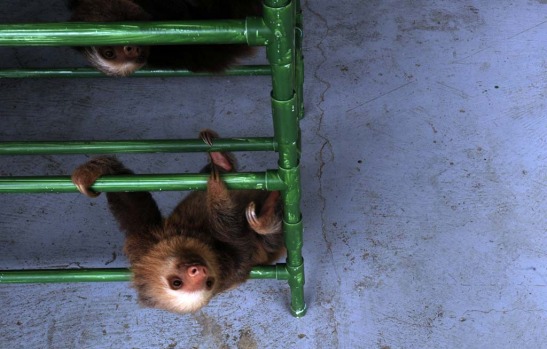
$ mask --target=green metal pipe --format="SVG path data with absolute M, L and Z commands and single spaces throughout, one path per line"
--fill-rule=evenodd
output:
M 298 165 L 300 156 L 300 150 L 298 146 L 299 138 L 299 122 L 296 103 L 297 101 L 296 94 L 293 94 L 292 98 L 288 100 L 280 101 L 274 98 L 271 98 L 275 138 L 277 142 L 279 154 L 279 166 L 285 169 L 289 169 Z
M 303 243 L 302 234 L 303 236 L 303 225 L 302 220 L 295 223 L 288 223 L 284 221 L 283 225 L 285 233 L 285 242 L 287 249 L 287 258 L 292 261 L 291 265 L 296 267 L 303 263 L 303 258 L 301 254 Z
M 272 64 L 290 64 L 294 59 L 294 35 L 295 27 L 294 8 L 292 2 L 283 7 L 277 8 L 268 7 L 266 3 L 263 8 L 264 23 L 269 29 L 274 40 L 270 41 L 267 50 L 268 61 Z
M 303 34 L 303 17 L 300 2 L 300 0 L 294 0 L 295 2 L 296 29 L 295 44 L 295 63 L 296 85 L 296 94 L 297 98 L 298 116 L 301 120 L 304 116 L 303 92 L 304 76 L 304 63 L 302 50 Z
M 141 69 L 130 75 L 130 77 L 192 77 L 215 76 L 264 76 L 271 75 L 271 67 L 268 65 L 249 65 L 247 66 L 237 66 L 229 69 L 222 73 L 193 72 L 182 69 L 178 70 L 162 69 Z M 49 68 L 47 69 L 8 69 L 0 70 L 0 79 L 5 78 L 112 78 L 93 68 L 59 68 L 55 69 Z
M 296 317 L 300 317 L 305 315 L 307 308 L 304 297 L 304 288 L 305 280 L 304 261 L 302 256 L 303 236 L 303 229 L 302 220 L 295 223 L 283 222 L 285 242 L 287 249 L 287 270 L 289 274 L 289 278 L 288 280 L 291 290 L 291 313 Z
M 99 268 L 95 269 L 55 269 L 33 270 L 6 270 L 0 271 L 0 284 L 40 283 L 60 283 L 83 282 L 116 282 L 131 281 L 132 275 L 131 270 L 126 268 Z M 254 267 L 250 273 L 249 279 L 267 279 L 288 280 L 289 276 L 285 264 L 276 264 L 278 265 L 260 266 Z
M 108 282 L 131 281 L 131 273 L 129 269 L 121 268 L 103 268 L 101 269 L 66 269 L 26 270 L 6 270 L 0 271 L 0 284 L 31 283 L 54 283 L 77 282 Z
M 291 311 L 294 317 L 301 317 L 306 314 L 307 308 L 304 298 L 303 286 L 305 283 L 305 276 L 303 259 L 301 265 L 293 266 L 287 265 L 287 270 L 289 274 L 289 278 L 288 281 L 292 291 L 291 294 Z
M 96 192 L 142 191 L 169 191 L 192 190 L 205 190 L 209 174 L 154 174 L 152 175 L 125 175 L 105 176 L 98 179 L 92 187 Z M 0 193 L 76 193 L 77 189 L 68 176 L 32 177 L 28 176 L 24 177 L 11 176 L 13 177 L 0 177 Z M 226 173 L 221 176 L 229 189 L 283 190 L 285 186 L 274 169 L 265 172 L 245 173 Z
M 257 18 L 249 20 L 168 21 L 162 22 L 85 23 L 81 22 L 51 23 L 0 24 L 0 46 L 88 46 L 137 44 L 144 45 L 213 44 L 236 44 L 265 45 L 270 35 L 269 31 L 262 20 Z
M 295 66 L 291 63 L 292 64 L 278 65 L 276 67 L 276 73 L 273 77 L 272 82 L 272 95 L 278 96 L 282 102 L 292 98 L 296 88 L 296 85 L 294 84 L 295 78 Z M 294 86 L 290 90 L 286 90 L 287 85 Z
M 164 153 L 189 152 L 230 151 L 276 151 L 277 147 L 272 137 L 258 137 L 256 138 L 224 138 L 215 139 L 213 146 L 209 146 L 201 140 L 197 139 L 177 140 L 150 140 L 134 141 L 130 140 L 110 141 L 44 141 L 0 142 L 0 155 L 41 155 L 64 154 L 101 154 L 124 153 L 149 153 L 160 152 Z
M 286 267 L 286 263 L 279 263 L 275 265 L 257 266 L 253 268 L 250 274 L 250 279 L 270 279 L 285 280 L 289 280 L 289 274 Z
M 292 0 L 264 0 L 264 4 L 268 7 L 277 9 L 278 8 L 282 8 L 288 5 L 288 3 Z
M 304 267 L 301 253 L 302 239 L 302 228 L 300 206 L 300 174 L 299 167 L 300 152 L 299 106 L 302 97 L 295 94 L 303 92 L 296 85 L 296 54 L 295 39 L 296 9 L 293 1 L 285 0 L 264 0 L 264 19 L 272 34 L 272 41 L 268 43 L 267 50 L 268 59 L 272 67 L 272 81 L 273 85 L 271 99 L 275 139 L 278 145 L 279 158 L 278 171 L 281 181 L 287 185 L 286 189 L 282 191 L 282 199 L 284 206 L 284 234 L 287 251 L 287 270 L 289 274 L 289 283 L 291 290 L 291 313 L 298 318 L 306 314 L 306 305 L 304 299 Z
M 291 224 L 301 221 L 301 214 L 300 207 L 301 195 L 300 170 L 298 166 L 290 169 L 279 168 L 278 172 L 282 182 L 286 184 L 286 189 L 283 193 L 284 205 L 284 220 Z
M 272 67 L 272 78 L 273 98 L 282 101 L 288 100 L 293 97 L 295 86 L 295 68 L 294 64 L 295 60 L 295 17 L 294 8 L 291 1 L 286 7 L 278 8 L 270 8 L 264 5 L 264 20 L 272 33 L 272 37 L 275 38 L 266 48 L 267 57 Z

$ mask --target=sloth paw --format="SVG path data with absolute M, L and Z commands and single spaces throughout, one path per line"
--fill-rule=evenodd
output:
M 219 167 L 223 170 L 227 172 L 234 170 L 234 161 L 233 157 L 230 153 L 224 152 L 210 152 L 209 154 L 211 161 L 211 163 Z M 209 129 L 204 129 L 199 133 L 199 137 L 209 146 L 213 146 L 213 139 L 220 137 L 216 132 Z
M 281 219 L 275 213 L 273 209 L 271 210 L 262 208 L 260 217 L 257 216 L 256 211 L 256 206 L 254 202 L 250 202 L 246 208 L 245 213 L 247 221 L 250 227 L 257 233 L 263 235 L 273 234 L 281 232 Z
M 80 192 L 85 195 L 92 198 L 96 197 L 100 195 L 100 193 L 93 191 L 91 187 L 99 177 L 96 172 L 96 168 L 86 163 L 76 169 L 73 173 L 71 177 L 72 181 Z
M 132 172 L 123 167 L 125 166 L 114 157 L 103 156 L 95 158 L 77 167 L 73 172 L 71 177 L 72 181 L 81 193 L 89 197 L 96 197 L 101 194 L 90 189 L 97 179 L 106 174 L 126 174 Z

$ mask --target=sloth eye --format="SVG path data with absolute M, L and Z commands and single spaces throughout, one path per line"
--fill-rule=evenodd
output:
M 206 286 L 208 289 L 212 288 L 213 284 L 213 281 L 211 280 L 207 280 L 206 285 Z
M 169 283 L 170 287 L 174 290 L 177 290 L 181 288 L 183 284 L 183 282 L 180 278 L 176 277 L 174 277 L 170 279 Z
M 103 57 L 107 59 L 111 59 L 115 58 L 115 53 L 113 49 L 105 49 L 102 53 Z

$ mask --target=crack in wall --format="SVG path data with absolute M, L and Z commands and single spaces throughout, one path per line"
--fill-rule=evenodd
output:
M 334 261 L 332 249 L 332 242 L 329 240 L 327 235 L 325 211 L 326 207 L 326 199 L 323 193 L 323 176 L 324 168 L 327 162 L 332 162 L 334 158 L 334 154 L 332 150 L 332 145 L 327 137 L 322 132 L 324 121 L 325 110 L 322 106 L 325 100 L 325 96 L 331 86 L 329 82 L 321 78 L 318 72 L 327 60 L 326 55 L 322 47 L 324 38 L 328 36 L 330 30 L 327 22 L 321 15 L 310 8 L 308 0 L 304 6 L 325 25 L 326 33 L 315 46 L 322 58 L 322 60 L 316 67 L 313 73 L 314 78 L 326 87 L 321 92 L 319 102 L 315 105 L 319 109 L 318 126 L 317 124 L 316 136 L 322 140 L 322 144 L 319 153 L 319 167 L 316 173 L 316 176 L 319 181 L 319 188 L 318 193 L 321 204 L 321 213 L 320 213 L 322 229 L 322 235 L 324 240 L 332 262 L 334 266 Z M 340 277 L 336 271 L 338 283 L 340 283 Z M 328 152 L 328 158 L 326 159 L 325 152 Z
M 319 110 L 319 114 L 317 124 L 316 137 L 322 140 L 322 144 L 319 153 L 319 166 L 316 173 L 319 185 L 318 194 L 320 202 L 320 212 L 322 237 L 325 242 L 326 246 L 333 269 L 336 276 L 336 283 L 339 288 L 341 284 L 341 278 L 335 266 L 332 243 L 328 237 L 327 230 L 327 225 L 325 213 L 327 206 L 326 199 L 323 190 L 323 175 L 326 164 L 334 160 L 334 155 L 331 142 L 323 132 L 325 110 L 322 105 L 325 101 L 325 96 L 331 87 L 330 83 L 319 75 L 319 71 L 326 62 L 327 57 L 323 48 L 323 44 L 324 38 L 329 36 L 330 30 L 327 20 L 310 7 L 309 1 L 306 1 L 304 5 L 306 9 L 320 21 L 324 24 L 326 31 L 318 43 L 314 46 L 320 54 L 321 60 L 314 69 L 313 76 L 324 88 L 319 95 L 319 100 L 316 106 Z M 339 324 L 336 318 L 335 310 L 332 304 L 335 295 L 331 293 L 330 298 L 328 295 L 324 301 L 329 305 L 324 307 L 328 312 L 328 317 L 333 327 L 331 337 L 334 337 L 333 343 L 337 348 L 338 344 L 338 330 Z

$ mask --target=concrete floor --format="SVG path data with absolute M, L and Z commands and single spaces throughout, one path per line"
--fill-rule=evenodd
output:
M 462 348 L 547 348 L 547 117 L 547 0 L 380 1 L 309 1 L 305 1 L 306 118 L 302 121 L 303 139 L 302 167 L 308 314 L 299 320 L 291 317 L 288 310 L 288 286 L 283 282 L 254 280 L 215 299 L 209 306 L 196 314 L 183 316 L 138 307 L 133 290 L 126 284 L 1 285 L 0 348 Z M 21 80 L 0 80 L 0 140 L 51 140 L 193 138 L 201 128 L 212 127 L 225 136 L 271 136 L 268 77 L 257 78 Z M 102 197 L 92 200 L 77 194 L 39 195 L 5 195 L 0 196 L 0 268 L 127 267 L 121 248 L 123 241 Z M 83 59 L 66 48 L 0 48 L 1 67 L 70 66 L 84 65 Z M 22 156 L 1 158 L 0 175 L 66 175 L 87 156 Z M 139 173 L 197 171 L 205 161 L 204 154 L 122 155 L 120 159 Z M 0 22 L 60 21 L 67 17 L 63 2 L 3 0 Z M 247 152 L 238 156 L 244 170 L 275 168 L 275 156 Z M 155 193 L 163 211 L 168 212 L 181 197 L 181 193 Z M 263 62 L 263 51 L 255 59 Z

